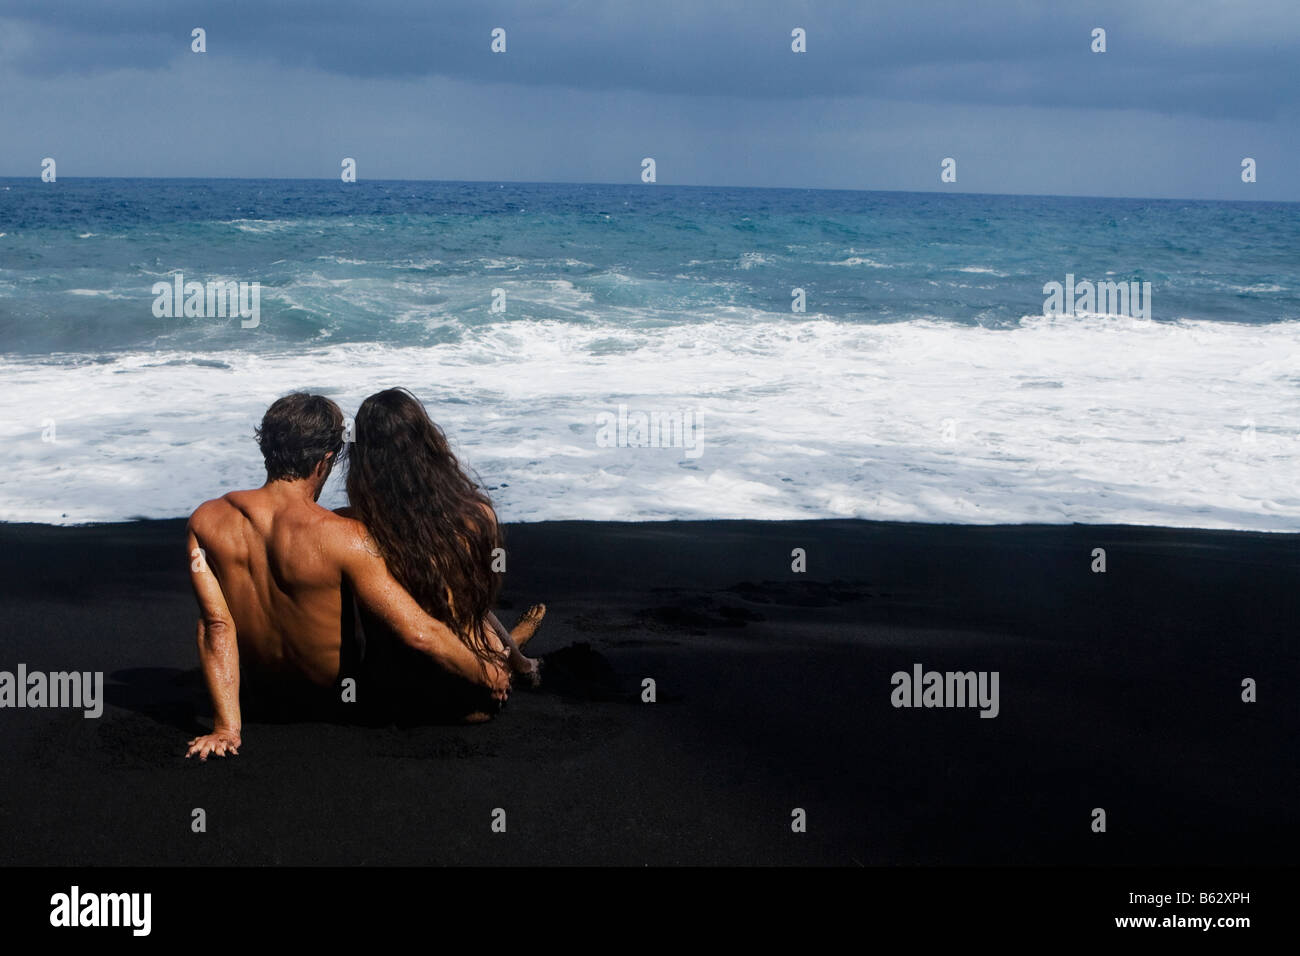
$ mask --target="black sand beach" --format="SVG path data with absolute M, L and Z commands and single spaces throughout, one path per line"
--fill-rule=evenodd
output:
M 0 842 L 7 864 L 1105 864 L 1292 863 L 1300 843 L 1295 804 L 1300 546 L 1296 536 L 1126 527 L 1056 526 L 970 527 L 841 521 L 799 522 L 546 523 L 508 526 L 504 621 L 539 599 L 551 610 L 530 652 L 548 655 L 549 688 L 515 694 L 501 717 L 483 726 L 378 727 L 246 721 L 241 756 L 205 763 L 181 758 L 203 715 L 181 521 L 156 521 L 88 527 L 0 526 L 0 670 L 104 670 L 107 706 L 97 721 L 74 710 L 0 709 Z M 977 709 L 893 708 L 892 673 L 924 669 L 999 672 L 999 715 L 982 720 Z M 791 549 L 806 549 L 807 573 L 791 572 Z M 206 810 L 207 833 L 191 833 L 192 809 Z M 1243 703 L 1241 681 L 1258 681 L 1258 703 Z M 807 833 L 791 832 L 792 809 L 806 810 Z M 642 679 L 656 681 L 657 702 L 641 702 Z M 1096 547 L 1106 549 L 1107 573 L 1090 571 Z M 491 831 L 493 809 L 506 810 L 506 833 Z M 1106 833 L 1090 829 L 1096 807 L 1107 811 Z

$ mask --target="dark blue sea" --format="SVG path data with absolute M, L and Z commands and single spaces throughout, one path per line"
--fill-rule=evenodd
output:
M 300 387 L 329 393 L 350 413 L 370 391 L 401 384 L 419 394 L 509 518 L 861 517 L 927 521 L 1091 521 L 1300 531 L 1300 205 L 625 185 L 214 180 L 0 179 L 0 432 L 11 452 L 0 494 L 0 520 L 71 522 L 185 514 L 206 497 L 261 481 L 251 430 L 270 400 Z M 186 310 L 186 283 L 257 286 L 257 317 Z M 1142 291 L 1143 309 L 1117 310 L 1084 298 L 1065 314 L 1045 306 L 1050 282 L 1080 288 L 1107 283 Z M 638 431 L 637 418 L 675 423 L 678 442 Z

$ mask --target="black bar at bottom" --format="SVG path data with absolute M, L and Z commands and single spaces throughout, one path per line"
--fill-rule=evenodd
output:
M 6 939 L 74 934 L 88 944 L 117 937 L 246 944 L 270 929 L 297 942 L 386 937 L 405 932 L 486 934 L 485 941 L 513 946 L 532 933 L 587 936 L 600 927 L 599 938 L 611 942 L 610 930 L 667 941 L 703 922 L 724 934 L 739 936 L 781 928 L 845 929 L 857 934 L 920 934 L 928 942 L 946 937 L 990 940 L 1040 938 L 1043 932 L 1085 937 L 1188 940 L 1194 936 L 1226 941 L 1270 938 L 1285 929 L 1287 904 L 1296 881 L 1296 868 L 1193 867 L 744 869 L 574 869 L 297 868 L 11 868 L 0 910 Z

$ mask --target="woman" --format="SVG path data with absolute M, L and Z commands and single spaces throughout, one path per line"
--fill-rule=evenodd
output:
M 363 402 L 355 419 L 355 440 L 349 445 L 346 487 L 350 515 L 363 523 L 385 560 L 391 574 L 428 614 L 454 630 L 470 650 L 484 662 L 507 658 L 510 669 L 536 685 L 539 677 L 539 662 L 524 656 L 519 649 L 534 635 L 545 613 L 544 604 L 530 607 L 512 632 L 506 631 L 492 611 L 502 578 L 493 568 L 502 540 L 497 518 L 487 497 L 461 467 L 440 428 L 430 418 L 421 403 L 406 389 L 394 388 L 374 394 Z M 410 660 L 398 664 L 405 671 Z

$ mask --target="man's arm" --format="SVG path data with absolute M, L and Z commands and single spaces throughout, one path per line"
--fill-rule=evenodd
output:
M 361 606 L 376 616 L 403 642 L 429 656 L 445 669 L 489 690 L 496 699 L 503 701 L 508 697 L 510 676 L 503 662 L 484 662 L 446 625 L 428 615 L 391 575 L 382 557 L 369 539 L 359 522 L 349 521 L 350 528 L 341 543 L 343 572 Z
M 235 625 L 219 582 L 207 565 L 204 552 L 191 524 L 188 533 L 191 581 L 200 612 L 197 627 L 198 650 L 206 683 L 213 702 L 215 718 L 213 732 L 190 740 L 186 757 L 198 754 L 203 761 L 213 752 L 219 756 L 236 755 L 241 744 L 241 719 L 239 703 L 239 657 Z

